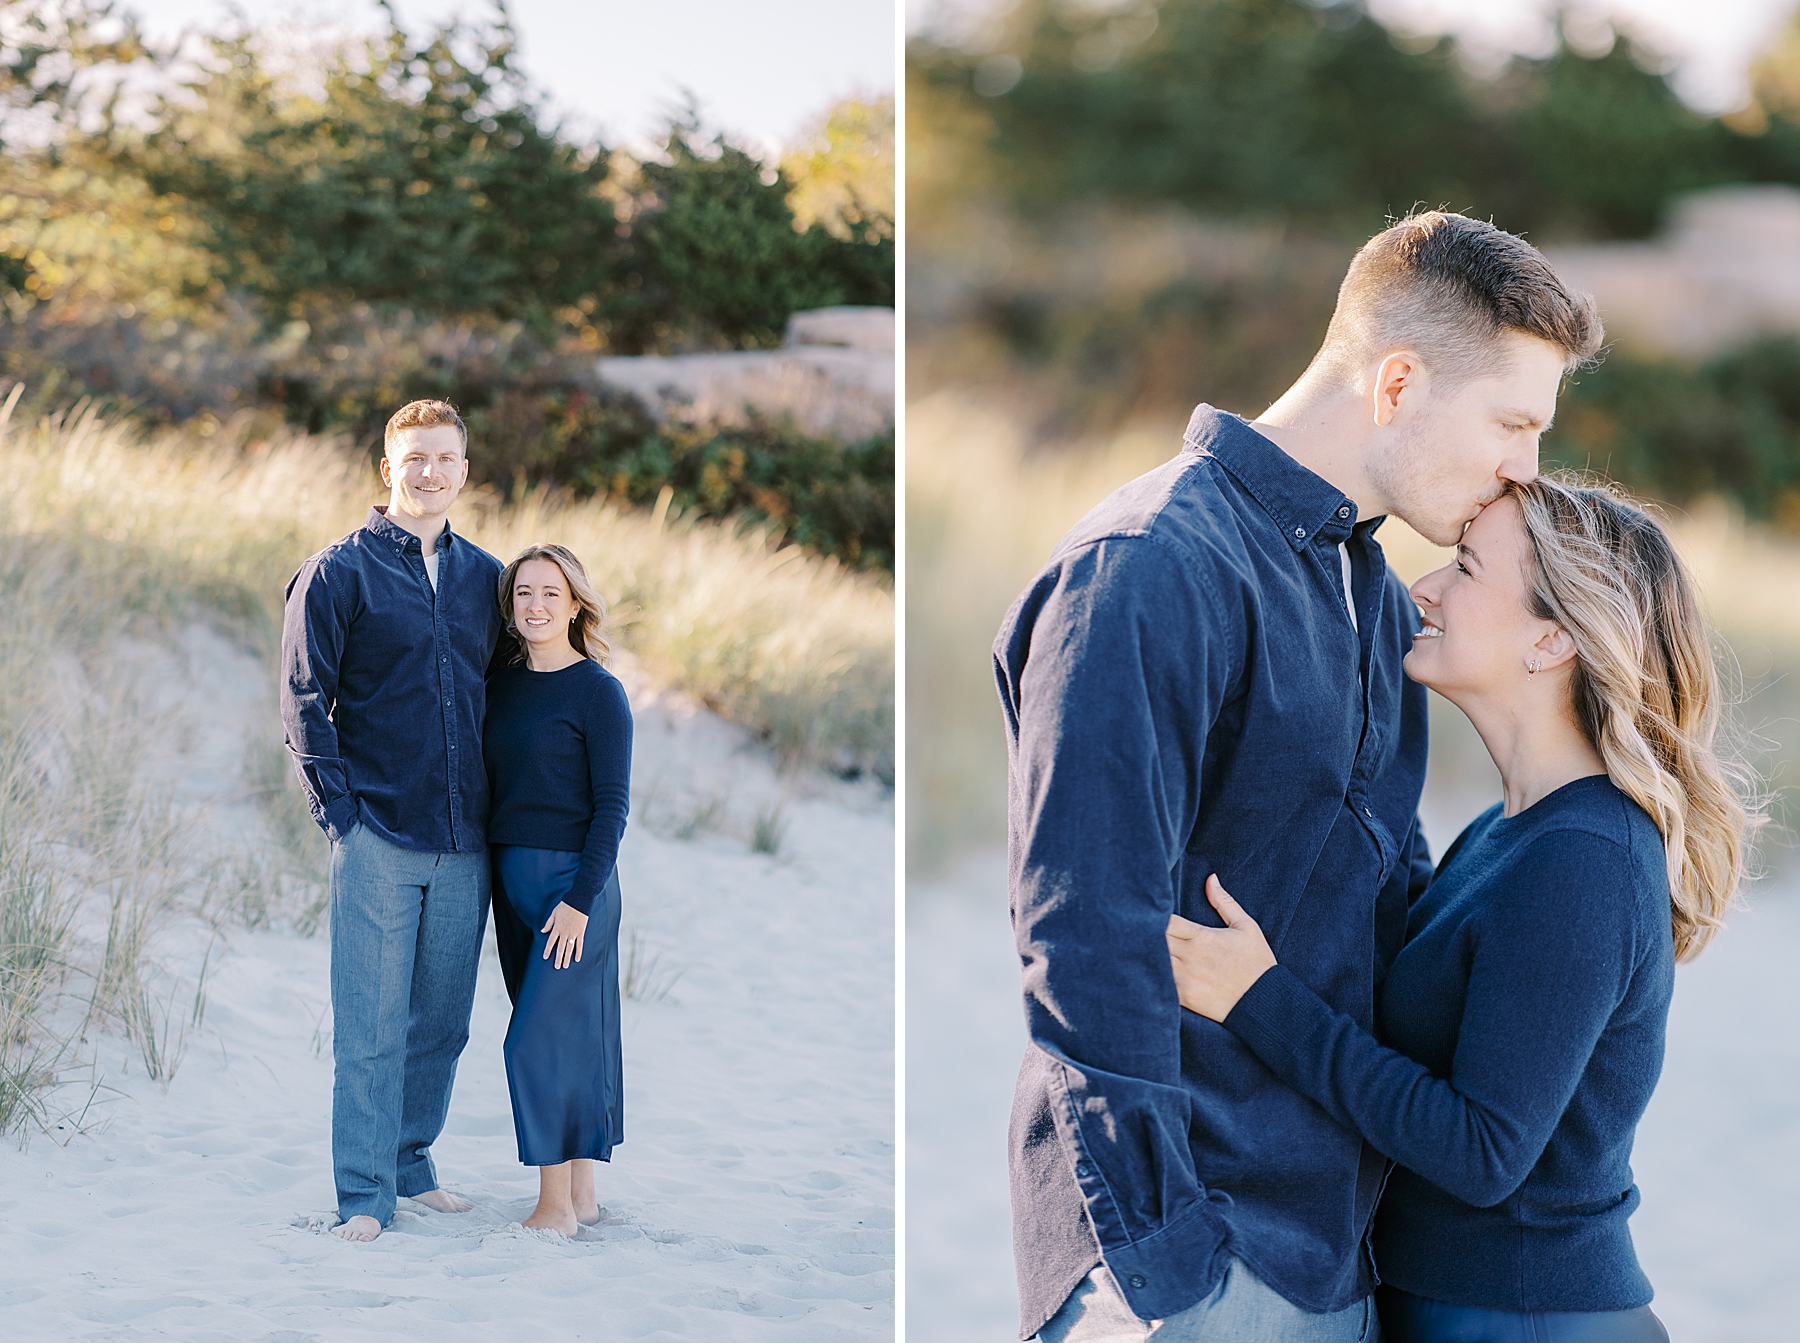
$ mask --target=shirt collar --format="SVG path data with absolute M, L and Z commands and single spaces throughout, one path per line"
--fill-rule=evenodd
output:
M 365 522 L 365 530 L 387 541 L 403 552 L 410 547 L 422 550 L 422 543 L 416 535 L 387 518 L 387 505 L 372 506 Z M 450 524 L 446 521 L 445 529 L 437 539 L 437 547 L 448 548 L 454 541 Z
M 1335 546 L 1349 537 L 1356 524 L 1356 506 L 1350 498 L 1298 462 L 1239 417 L 1202 403 L 1194 411 L 1184 435 L 1184 449 L 1214 456 L 1266 512 L 1295 552 L 1318 540 Z M 1371 527 L 1381 519 L 1371 519 Z

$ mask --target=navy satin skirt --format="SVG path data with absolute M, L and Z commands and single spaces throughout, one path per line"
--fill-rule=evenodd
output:
M 1376 1292 L 1383 1343 L 1670 1343 L 1666 1329 L 1648 1306 L 1622 1311 L 1588 1312 L 1514 1312 L 1458 1306 L 1413 1295 L 1384 1284 Z
M 572 885 L 582 860 L 579 853 L 495 844 L 492 851 L 492 895 L 498 950 L 514 1013 L 503 1045 L 520 1161 L 527 1166 L 556 1165 L 574 1159 L 609 1160 L 613 1148 L 624 1139 L 618 946 L 621 900 L 616 871 L 593 907 L 584 936 L 582 960 L 559 970 L 543 955 L 548 936 L 539 931 Z

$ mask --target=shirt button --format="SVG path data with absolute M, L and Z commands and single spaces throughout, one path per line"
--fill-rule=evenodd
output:
M 1364 808 L 1364 813 L 1366 817 L 1372 818 L 1372 811 L 1368 808 Z
M 1090 1173 L 1090 1168 L 1088 1164 L 1084 1162 L 1078 1162 L 1075 1166 L 1075 1173 L 1080 1178 L 1086 1178 Z
M 1147 1279 L 1142 1274 L 1133 1274 L 1128 1279 L 1130 1286 L 1136 1289 L 1141 1289 L 1146 1286 Z
M 443 701 L 446 707 L 450 706 L 451 701 L 448 697 Z
M 453 752 L 456 748 L 456 745 L 453 743 L 451 743 L 448 749 Z
M 1304 539 L 1307 534 L 1306 530 L 1302 527 L 1296 527 L 1294 535 L 1295 534 L 1296 538 Z
M 1339 508 L 1337 515 L 1340 519 L 1348 519 L 1352 513 L 1348 506 Z

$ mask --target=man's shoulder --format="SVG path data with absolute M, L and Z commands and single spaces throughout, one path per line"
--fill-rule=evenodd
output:
M 322 548 L 304 561 L 299 570 L 300 575 L 317 574 L 332 579 L 343 573 L 356 571 L 370 552 L 370 543 L 374 539 L 366 527 L 358 527 Z
M 464 533 L 455 533 L 457 545 L 467 548 L 466 553 L 472 566 L 488 570 L 496 579 L 505 566 L 499 559 L 468 538 Z
M 1052 565 L 1104 543 L 1125 543 L 1115 547 L 1124 562 L 1149 566 L 1173 564 L 1186 568 L 1198 567 L 1196 577 L 1245 552 L 1242 518 L 1229 497 L 1229 484 L 1218 464 L 1209 454 L 1189 449 L 1114 490 L 1072 527 L 1052 553 Z

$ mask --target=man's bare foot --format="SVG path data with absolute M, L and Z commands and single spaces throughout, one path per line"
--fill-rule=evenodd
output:
M 573 1237 L 578 1229 L 579 1223 L 572 1211 L 565 1209 L 545 1209 L 540 1206 L 534 1209 L 532 1214 L 523 1220 L 522 1225 L 535 1229 L 549 1229 L 567 1237 Z
M 601 1212 L 597 1202 L 576 1210 L 576 1219 L 579 1224 L 585 1226 L 593 1226 L 599 1224 Z
M 382 1228 L 375 1218 L 365 1215 L 358 1215 L 331 1228 L 331 1234 L 347 1241 L 356 1242 L 365 1242 L 372 1241 L 378 1237 Z
M 413 1196 L 414 1200 L 438 1212 L 451 1214 L 468 1212 L 474 1206 L 471 1201 L 438 1188 Z

